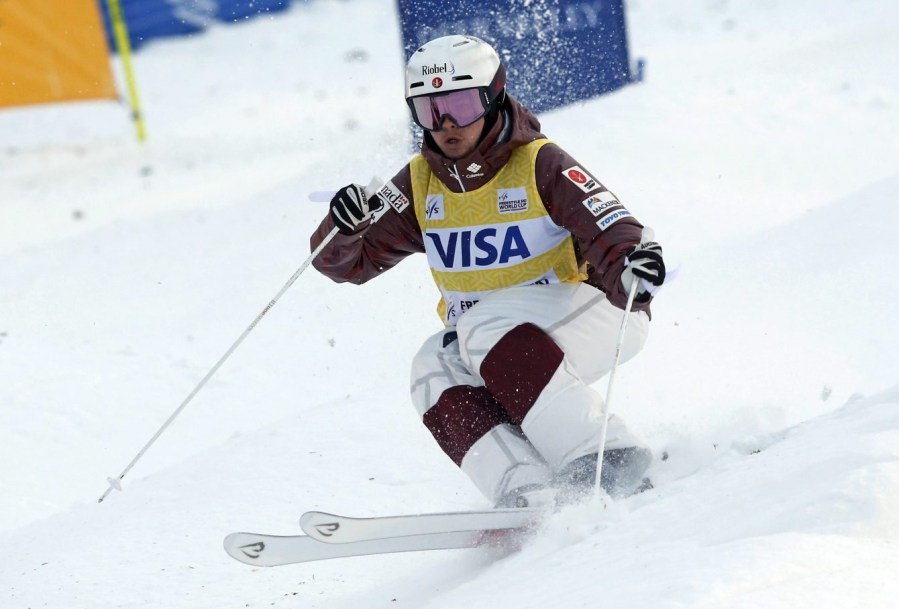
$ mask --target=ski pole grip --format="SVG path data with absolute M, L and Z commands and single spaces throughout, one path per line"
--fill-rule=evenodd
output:
M 337 191 L 313 191 L 308 194 L 308 199 L 313 202 L 330 202 L 335 195 Z M 363 188 L 366 195 L 369 198 L 378 192 L 385 182 L 382 179 L 376 176 L 374 176 L 368 185 Z
M 384 184 L 383 180 L 377 176 L 373 176 L 371 180 L 368 185 L 364 187 L 365 194 L 369 198 L 377 194 Z

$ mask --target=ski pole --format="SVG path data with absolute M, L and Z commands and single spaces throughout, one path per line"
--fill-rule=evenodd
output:
M 300 266 L 259 314 L 207 373 L 137 454 L 117 478 L 107 477 L 109 487 L 98 500 L 98 504 L 103 502 L 113 489 L 122 491 L 121 481 L 127 474 L 193 399 L 262 319 L 310 265 L 315 258 L 330 242 L 338 232 L 338 228 L 334 227 L 323 240 Z M 366 193 L 370 196 L 380 188 L 382 181 L 376 176 L 365 189 Z
M 602 490 L 600 485 L 603 459 L 605 448 L 612 392 L 615 378 L 620 358 L 629 318 L 640 280 L 634 275 L 628 296 L 618 336 L 615 356 L 608 383 L 606 397 L 603 409 L 603 418 L 600 433 L 600 441 L 597 454 L 597 461 L 595 477 L 595 491 L 597 498 L 601 496 Z M 654 239 L 652 229 L 647 227 L 643 231 L 640 243 Z

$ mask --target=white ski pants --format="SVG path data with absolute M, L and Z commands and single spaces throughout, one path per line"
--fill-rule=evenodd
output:
M 590 385 L 612 370 L 623 311 L 611 305 L 601 291 L 584 283 L 515 287 L 489 294 L 461 317 L 456 327 L 446 329 L 428 338 L 412 362 L 411 392 L 414 405 L 435 438 L 487 498 L 495 502 L 511 490 L 530 484 L 546 484 L 561 467 L 577 458 L 598 451 L 604 399 Z M 635 355 L 643 346 L 648 333 L 648 316 L 642 312 L 631 313 L 621 355 L 622 363 Z M 613 415 L 609 420 L 606 449 L 645 445 L 628 432 L 621 418 Z

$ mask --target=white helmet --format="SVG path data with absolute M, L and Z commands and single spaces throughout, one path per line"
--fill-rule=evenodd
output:
M 497 53 L 489 44 L 477 37 L 460 35 L 449 35 L 427 42 L 413 53 L 407 64 L 405 75 L 406 98 L 470 88 L 486 88 L 491 103 L 507 83 L 505 69 Z
M 461 128 L 496 110 L 496 99 L 504 89 L 506 82 L 505 69 L 496 51 L 484 41 L 473 36 L 451 35 L 430 41 L 415 51 L 408 61 L 405 74 L 406 98 L 414 121 L 425 130 L 439 130 L 447 117 Z

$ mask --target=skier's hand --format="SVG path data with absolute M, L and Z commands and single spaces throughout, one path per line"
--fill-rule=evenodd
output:
M 664 283 L 666 272 L 661 246 L 656 241 L 645 241 L 628 249 L 625 259 L 625 268 L 621 276 L 622 285 L 629 292 L 634 281 L 640 281 L 635 298 L 637 302 L 647 302 L 657 288 Z
M 378 211 L 384 204 L 377 195 L 367 196 L 362 186 L 351 184 L 338 190 L 330 202 L 330 216 L 340 233 L 347 235 L 357 232 L 371 217 L 373 212 Z

